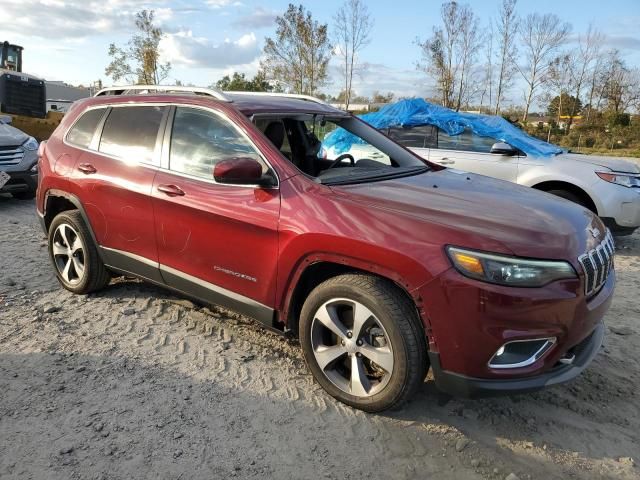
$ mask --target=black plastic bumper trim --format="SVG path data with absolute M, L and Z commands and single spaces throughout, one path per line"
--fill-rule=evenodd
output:
M 439 352 L 429 352 L 430 359 L 437 388 L 444 392 L 458 397 L 477 398 L 501 395 L 533 392 L 549 386 L 560 384 L 573 380 L 589 365 L 598 352 L 602 344 L 605 330 L 604 323 L 600 322 L 592 333 L 589 342 L 584 347 L 571 365 L 559 365 L 544 373 L 536 376 L 511 379 L 486 379 L 470 377 L 441 369 Z

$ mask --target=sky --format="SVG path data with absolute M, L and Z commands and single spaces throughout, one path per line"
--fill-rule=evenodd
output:
M 177 80 L 201 86 L 210 85 L 226 74 L 237 71 L 252 75 L 257 71 L 265 37 L 275 35 L 274 17 L 286 10 L 289 0 L 160 0 L 148 1 L 126 0 L 0 0 L 0 17 L 13 19 L 2 24 L 0 39 L 23 45 L 23 70 L 50 80 L 61 80 L 71 84 L 89 84 L 101 78 L 105 85 L 113 83 L 103 72 L 110 59 L 107 54 L 109 43 L 124 44 L 134 31 L 133 19 L 136 12 L 144 8 L 153 9 L 166 35 L 161 45 L 163 58 L 173 63 L 171 75 L 164 83 L 173 83 Z M 359 60 L 362 65 L 353 86 L 358 94 L 369 95 L 376 90 L 383 92 L 392 91 L 398 96 L 428 96 L 434 93 L 431 81 L 415 67 L 421 55 L 415 39 L 427 39 L 439 21 L 441 0 L 365 0 L 374 21 L 370 44 L 362 51 Z M 591 23 L 605 34 L 605 48 L 618 48 L 630 66 L 640 66 L 640 0 L 519 0 L 517 9 L 520 16 L 535 12 L 556 14 L 573 25 L 572 44 Z M 320 22 L 332 23 L 332 19 L 344 0 L 300 1 Z M 497 17 L 500 0 L 461 0 L 470 5 L 485 26 Z M 336 95 L 341 87 L 337 60 L 332 60 L 329 83 L 323 90 Z M 521 97 L 522 85 L 516 84 L 509 95 L 515 101 Z

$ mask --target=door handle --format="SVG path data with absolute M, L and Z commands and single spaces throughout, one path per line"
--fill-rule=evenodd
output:
M 78 170 L 88 175 L 89 174 L 94 174 L 98 171 L 97 170 L 93 165 L 86 163 L 82 163 L 78 165 Z
M 439 163 L 443 165 L 455 164 L 455 160 L 452 160 L 447 157 L 442 157 L 438 163 Z
M 382 158 L 383 156 L 382 154 L 378 153 L 373 153 L 369 156 L 373 159 Z
M 162 184 L 157 187 L 158 191 L 162 192 L 169 196 L 173 197 L 174 196 L 184 196 L 185 192 L 177 186 L 172 184 Z

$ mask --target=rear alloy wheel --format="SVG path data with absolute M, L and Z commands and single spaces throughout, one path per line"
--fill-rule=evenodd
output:
M 376 412 L 399 405 L 410 396 L 422 382 L 428 368 L 425 336 L 414 305 L 394 284 L 382 278 L 359 274 L 346 274 L 327 280 L 313 290 L 303 305 L 300 320 L 300 339 L 306 361 L 315 378 L 327 392 L 342 402 L 365 411 Z
M 99 256 L 89 231 L 84 222 L 79 211 L 65 211 L 55 217 L 49 228 L 49 252 L 58 280 L 65 289 L 80 294 L 86 294 L 104 287 L 110 282 L 110 276 Z

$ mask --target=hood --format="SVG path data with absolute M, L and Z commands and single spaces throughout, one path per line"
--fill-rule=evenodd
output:
M 378 182 L 332 187 L 338 193 L 343 193 L 353 201 L 389 212 L 388 221 L 392 224 L 398 221 L 398 216 L 411 217 L 421 223 L 416 224 L 415 232 L 424 242 L 443 245 L 453 245 L 532 258 L 569 260 L 576 266 L 578 256 L 602 241 L 606 230 L 600 220 L 588 210 L 570 202 L 540 191 L 491 178 L 448 169 L 444 169 L 410 177 Z M 592 226 L 602 232 L 595 238 L 588 232 Z
M 562 154 L 558 157 L 604 167 L 619 172 L 640 173 L 640 161 L 632 159 L 628 159 L 619 157 L 592 155 L 588 155 L 572 153 L 565 153 L 567 154 Z
M 10 125 L 6 124 L 0 124 L 0 146 L 18 146 L 23 144 L 29 137 L 29 136 L 20 130 Z

